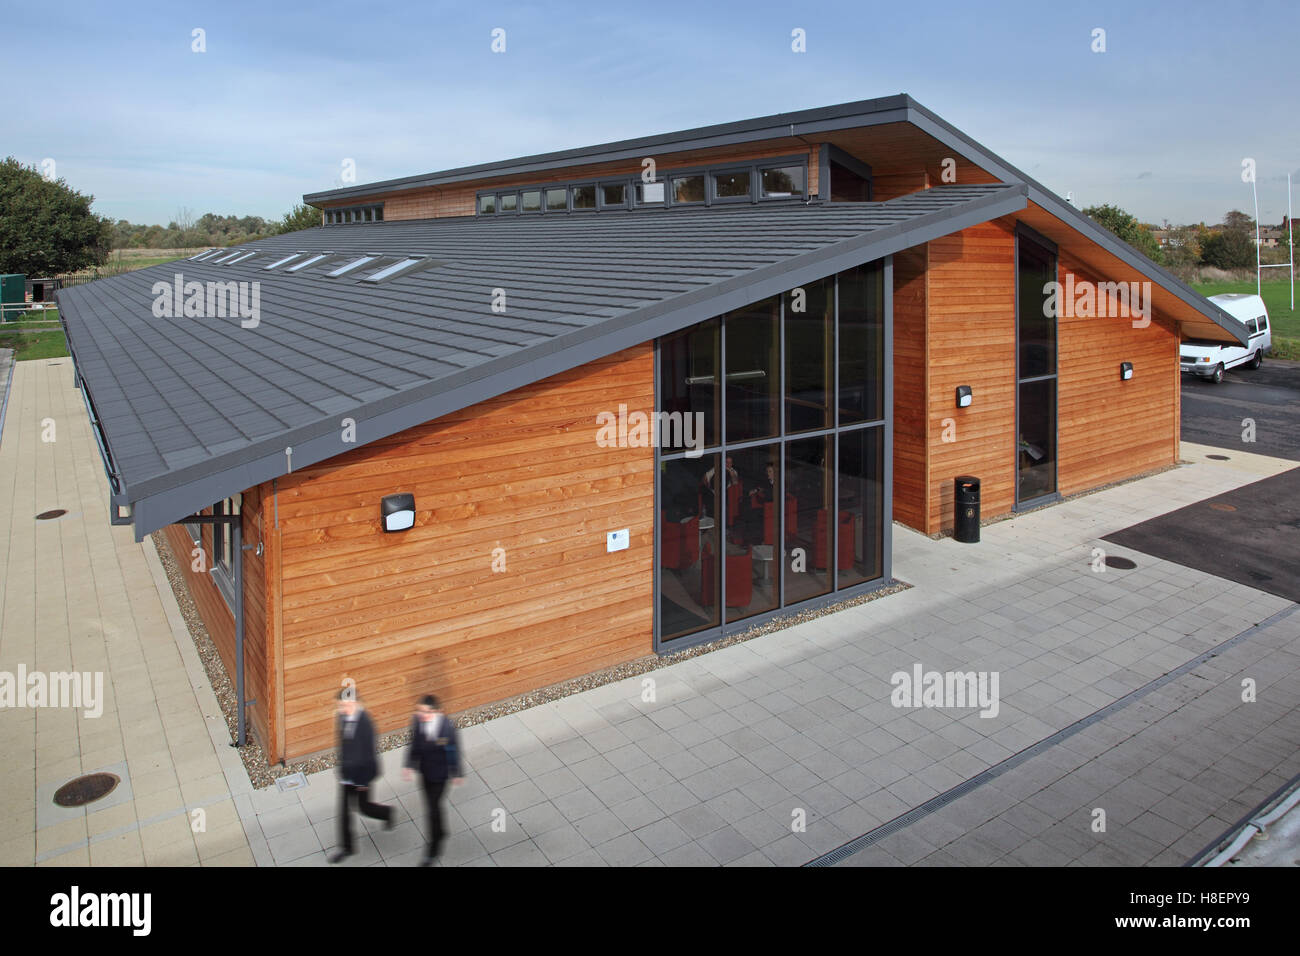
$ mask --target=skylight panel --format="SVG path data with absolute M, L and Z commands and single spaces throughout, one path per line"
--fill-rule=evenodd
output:
M 391 278 L 407 271 L 424 262 L 423 258 L 415 257 L 405 259 L 384 268 L 369 276 L 365 277 L 362 281 L 372 283 L 377 283 Z
M 244 261 L 256 255 L 256 251 L 250 251 L 245 253 L 237 258 L 230 260 L 230 264 L 236 264 Z
M 380 257 L 376 256 L 363 256 L 335 269 L 327 274 L 328 277 L 339 277 L 375 261 Z
M 208 249 L 190 257 L 190 261 L 198 261 L 210 256 L 211 256 L 219 250 Z
M 294 272 L 298 271 L 323 260 L 330 254 L 328 253 L 320 253 L 314 255 L 307 259 L 288 268 L 285 272 Z
M 237 250 L 223 257 L 211 260 L 214 263 L 221 264 L 230 261 L 240 254 L 242 250 Z
M 267 270 L 273 270 L 294 260 L 305 254 L 302 252 L 296 252 L 264 267 Z

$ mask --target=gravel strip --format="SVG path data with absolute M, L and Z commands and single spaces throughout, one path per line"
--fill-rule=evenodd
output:
M 911 585 L 892 579 L 889 584 L 875 591 L 818 608 L 792 612 L 734 634 L 668 654 L 647 656 L 500 701 L 476 707 L 452 715 L 460 728 L 478 724 L 614 682 L 653 671 L 710 652 L 909 589 Z M 184 577 L 161 532 L 154 532 L 152 538 L 181 612 L 225 718 L 232 744 L 237 733 L 234 687 L 190 593 Z M 270 787 L 278 778 L 298 772 L 311 774 L 337 766 L 337 754 L 332 750 L 286 764 L 269 765 L 264 751 L 249 726 L 247 744 L 239 752 L 254 788 Z M 395 749 L 409 744 L 409 728 L 380 735 L 377 744 L 380 752 Z

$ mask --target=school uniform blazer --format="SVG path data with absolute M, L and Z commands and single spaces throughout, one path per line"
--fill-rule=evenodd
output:
M 358 786 L 367 786 L 378 774 L 378 765 L 374 728 L 366 710 L 360 710 L 357 716 L 353 735 L 350 739 L 345 732 L 345 720 L 340 714 L 337 719 L 337 731 L 340 755 L 340 779 Z
M 423 723 L 417 717 L 413 719 L 411 741 L 405 760 L 406 767 L 418 770 L 425 780 L 433 782 L 462 776 L 460 764 L 458 739 L 454 723 L 443 713 L 437 719 L 438 725 L 431 740 L 426 737 Z

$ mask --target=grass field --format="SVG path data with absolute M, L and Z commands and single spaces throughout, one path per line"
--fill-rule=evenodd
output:
M 6 333 L 0 329 L 0 349 L 13 349 L 15 361 L 63 357 L 68 355 L 65 339 L 62 331 L 19 333 Z

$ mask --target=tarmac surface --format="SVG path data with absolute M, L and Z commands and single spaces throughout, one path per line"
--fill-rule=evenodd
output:
M 1182 420 L 1181 437 L 1184 441 L 1300 461 L 1300 362 L 1266 359 L 1259 370 L 1239 368 L 1228 371 L 1223 382 L 1215 385 L 1185 373 L 1182 377 Z M 1254 422 L 1254 442 L 1243 441 L 1247 419 Z

